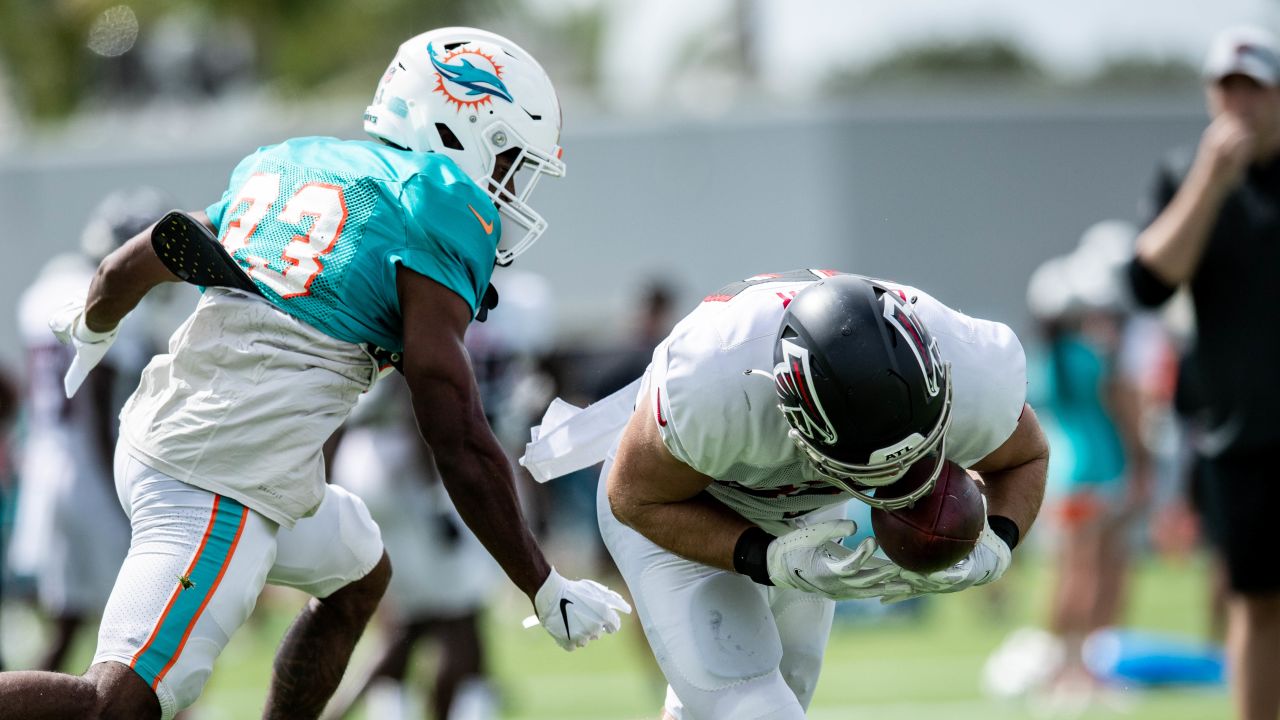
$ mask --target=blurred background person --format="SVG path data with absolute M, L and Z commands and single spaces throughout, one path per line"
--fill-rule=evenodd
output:
M 1121 621 L 1133 539 L 1132 526 L 1145 510 L 1152 495 L 1150 454 L 1143 439 L 1140 376 L 1123 356 L 1136 350 L 1120 274 L 1137 230 L 1128 222 L 1111 220 L 1091 225 L 1072 254 L 1047 260 L 1030 276 L 1027 301 L 1041 328 L 1041 346 L 1031 385 L 1043 410 L 1045 431 L 1051 443 L 1049 511 L 1047 517 L 1055 528 L 1053 556 L 1056 574 L 1047 625 L 1052 641 L 1039 669 L 1054 701 L 1086 704 L 1101 682 L 1085 665 L 1083 648 L 1087 637 L 1097 630 L 1117 625 Z
M 618 343 L 615 357 L 608 363 L 591 393 L 593 400 L 599 400 L 626 386 L 642 376 L 649 363 L 654 348 L 664 339 L 675 323 L 674 309 L 675 295 L 674 288 L 662 279 L 650 279 L 640 293 L 629 320 L 626 334 Z
M 548 490 L 532 482 L 525 471 L 513 462 L 529 439 L 529 430 L 554 396 L 556 311 L 553 287 L 542 274 L 511 268 L 496 268 L 493 282 L 500 295 L 499 308 L 491 311 L 487 321 L 469 326 L 464 342 L 474 369 L 485 414 L 505 451 L 512 460 L 522 505 L 534 534 L 541 540 L 546 539 L 556 510 Z
M 491 599 L 501 578 L 500 569 L 456 512 L 440 480 L 431 451 L 416 432 L 407 384 L 397 372 L 383 379 L 362 398 L 342 431 L 333 459 L 332 481 L 361 496 L 378 525 L 395 570 L 380 609 L 383 642 L 359 688 L 341 694 L 327 711 L 326 718 L 345 718 L 359 697 L 364 696 L 365 716 L 382 720 L 407 720 L 426 717 L 435 720 L 490 720 L 496 716 L 497 699 L 489 677 L 480 627 L 481 613 Z M 410 673 L 415 653 L 429 640 L 439 649 L 432 682 L 420 684 Z M 416 688 L 423 689 L 426 703 L 414 701 Z
M 1280 116 L 1280 43 L 1265 29 L 1250 26 L 1226 29 L 1215 37 L 1204 64 L 1205 95 L 1211 119 L 1193 156 L 1183 153 L 1173 156 L 1158 169 L 1149 225 L 1138 238 L 1136 253 L 1129 267 L 1134 296 L 1148 306 L 1160 305 L 1184 284 L 1189 286 L 1197 320 L 1193 370 L 1203 392 L 1196 451 L 1203 460 L 1204 510 L 1215 548 L 1224 558 L 1228 580 L 1227 631 L 1233 701 L 1240 720 L 1274 720 L 1280 713 L 1280 556 L 1264 549 L 1274 545 L 1274 508 L 1280 505 L 1280 485 L 1274 481 L 1271 461 L 1280 441 L 1280 425 L 1273 416 L 1280 403 L 1280 385 L 1268 379 L 1270 364 L 1280 353 L 1280 286 L 1275 277 L 1280 264 Z
M 634 289 L 619 295 L 626 298 L 625 313 L 605 332 L 561 347 L 549 364 L 555 392 L 551 397 L 560 396 L 575 405 L 584 406 L 597 402 L 637 381 L 648 367 L 654 349 L 674 325 L 675 288 L 665 279 L 651 276 Z M 618 572 L 602 543 L 594 511 L 600 466 L 595 465 L 568 474 L 543 487 L 540 491 L 548 495 L 555 519 L 552 527 L 565 543 L 577 547 L 583 561 L 615 577 Z M 537 417 L 550 401 L 549 397 L 543 401 Z
M 6 589 L 5 583 L 8 570 L 5 560 L 12 523 L 13 508 L 16 491 L 16 473 L 13 446 L 14 426 L 20 410 L 20 393 L 17 382 L 8 369 L 0 366 L 0 601 L 4 600 Z M 3 633 L 0 631 L 0 670 L 5 669 L 5 660 L 3 650 Z
M 48 327 L 51 310 L 86 293 L 99 261 L 172 208 L 172 201 L 157 189 L 144 187 L 117 191 L 104 198 L 93 210 L 82 234 L 80 252 L 55 256 L 42 268 L 22 297 L 18 312 L 26 354 L 25 392 L 27 409 L 14 537 L 8 558 L 13 573 L 33 578 L 38 609 L 51 621 L 51 635 L 31 669 L 62 670 L 77 632 L 101 613 L 129 546 L 129 523 L 115 497 L 112 463 L 118 430 L 117 415 L 156 348 L 144 311 L 125 322 L 118 342 L 88 378 L 86 389 L 67 399 L 62 380 L 76 351 L 58 342 Z

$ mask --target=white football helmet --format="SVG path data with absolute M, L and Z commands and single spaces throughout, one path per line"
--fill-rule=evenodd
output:
M 527 249 L 546 231 L 547 223 L 527 202 L 541 174 L 563 177 L 565 170 L 560 146 L 561 109 L 551 80 L 535 59 L 516 44 L 499 35 L 474 28 L 454 27 L 431 30 L 403 42 L 382 78 L 371 104 L 364 113 L 364 129 L 375 138 L 401 148 L 446 154 L 493 199 L 504 221 L 495 262 L 505 266 Z M 499 177 L 493 177 L 500 155 L 511 160 Z

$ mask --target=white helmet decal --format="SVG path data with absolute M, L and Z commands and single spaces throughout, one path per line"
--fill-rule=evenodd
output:
M 457 106 L 459 113 L 465 108 L 472 109 L 491 102 L 496 97 L 511 103 L 513 99 L 501 79 L 502 68 L 492 56 L 477 48 L 473 48 L 466 44 L 457 47 L 442 58 L 438 56 L 433 44 L 428 42 L 427 53 L 437 73 L 438 82 L 436 90 L 446 96 L 447 101 Z
M 880 295 L 884 317 L 898 332 L 904 338 L 920 366 L 925 385 L 930 397 L 936 397 L 941 389 L 942 369 L 943 365 L 938 345 L 918 318 L 899 290 L 888 290 Z
M 813 383 L 810 362 L 810 354 L 806 348 L 783 338 L 780 343 L 783 360 L 775 365 L 773 372 L 780 407 L 792 427 L 811 442 L 817 441 L 829 445 L 834 444 L 838 438 L 837 432 L 822 406 Z

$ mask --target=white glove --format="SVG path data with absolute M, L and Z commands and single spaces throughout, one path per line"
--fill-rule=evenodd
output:
M 582 647 L 604 634 L 617 632 L 621 624 L 619 612 L 630 613 L 632 608 L 620 595 L 597 582 L 587 579 L 567 580 L 553 569 L 535 596 L 534 602 L 538 621 L 562 648 L 569 651 Z
M 907 592 L 883 596 L 882 603 L 891 603 L 924 594 L 957 592 L 967 588 L 992 582 L 1000 578 L 1011 564 L 1011 551 L 1008 545 L 993 531 L 988 522 L 984 528 L 973 551 L 964 559 L 949 568 L 925 574 L 902 570 L 901 579 L 910 587 Z
M 68 303 L 54 312 L 49 322 L 50 327 L 57 339 L 64 345 L 71 345 L 75 350 L 75 355 L 64 379 L 64 389 L 68 398 L 73 396 L 93 368 L 99 364 L 118 335 L 118 326 L 107 332 L 96 332 L 86 327 L 83 322 L 84 300 L 76 300 Z
M 767 566 L 770 578 L 775 586 L 798 589 L 835 600 L 874 597 L 908 592 L 911 588 L 897 580 L 902 569 L 892 563 L 873 556 L 877 546 L 873 538 L 864 539 L 854 551 L 845 547 L 837 541 L 856 532 L 857 524 L 850 520 L 830 520 L 794 530 L 773 540 L 767 548 Z

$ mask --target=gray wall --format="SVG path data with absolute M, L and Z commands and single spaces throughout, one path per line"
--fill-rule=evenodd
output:
M 551 221 L 551 232 L 517 265 L 546 274 L 556 290 L 560 334 L 579 340 L 609 342 L 624 334 L 632 295 L 651 277 L 661 274 L 679 286 L 682 309 L 729 281 L 761 272 L 809 266 L 851 270 L 916 284 L 967 313 L 1001 319 L 1025 331 L 1024 291 L 1027 275 L 1042 258 L 1068 250 L 1089 223 L 1111 217 L 1137 220 L 1137 202 L 1147 190 L 1155 160 L 1171 146 L 1194 143 L 1205 120 L 1195 104 L 1175 103 L 1172 109 L 1052 108 L 933 111 L 837 112 L 819 120 L 775 117 L 752 122 L 696 121 L 662 125 L 604 120 L 565 134 L 567 178 L 542 184 L 534 203 Z M 0 278 L 0 360 L 13 364 L 18 357 L 13 309 L 22 287 L 50 255 L 74 248 L 88 209 L 106 192 L 123 185 L 148 183 L 167 188 L 184 207 L 202 207 L 220 194 L 233 164 L 254 147 L 309 130 L 259 130 L 195 150 L 125 141 L 89 150 L 60 149 L 52 144 L 0 157 L 0 241 L 6 251 Z M 358 137 L 358 128 L 341 126 L 320 131 Z

